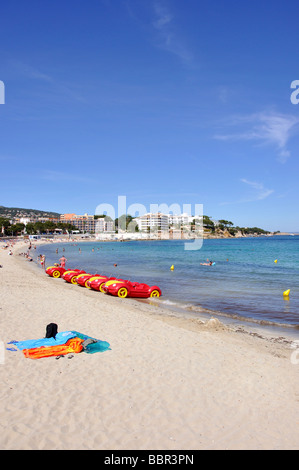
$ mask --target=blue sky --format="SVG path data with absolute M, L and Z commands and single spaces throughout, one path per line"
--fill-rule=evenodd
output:
M 0 27 L 0 80 L 5 84 L 5 104 L 0 104 L 0 150 L 1 182 L 0 205 L 33 208 L 44 210 L 93 214 L 100 203 L 117 205 L 118 195 L 126 195 L 128 206 L 134 203 L 142 204 L 149 210 L 151 204 L 203 204 L 205 214 L 217 219 L 227 219 L 240 226 L 257 226 L 270 230 L 299 231 L 298 205 L 299 187 L 298 181 L 299 107 L 291 102 L 291 82 L 299 79 L 297 43 L 299 38 L 298 19 L 299 7 L 296 1 L 263 0 L 246 2 L 217 0 L 210 2 L 195 0 L 149 0 L 29 1 L 13 0 L 1 6 Z

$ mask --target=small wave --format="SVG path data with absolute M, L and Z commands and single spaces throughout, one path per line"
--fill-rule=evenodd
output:
M 287 324 L 268 320 L 262 319 L 258 319 L 250 317 L 246 317 L 238 314 L 231 314 L 216 310 L 209 309 L 201 306 L 188 303 L 184 304 L 179 302 L 168 299 L 161 299 L 160 297 L 158 304 L 162 306 L 175 309 L 175 310 L 188 312 L 196 315 L 197 314 L 220 317 L 239 322 L 245 322 L 249 324 L 254 324 L 267 327 L 271 327 L 287 329 L 299 329 L 299 325 L 295 324 Z M 149 299 L 141 299 L 147 303 Z M 153 303 L 153 299 L 150 298 L 150 303 Z
M 198 306 L 192 306 L 188 308 L 193 312 L 204 313 L 208 313 L 222 317 L 238 321 L 257 324 L 263 326 L 268 326 L 284 328 L 299 329 L 299 325 L 282 323 L 268 320 L 252 318 L 253 317 L 246 317 L 241 315 L 235 314 L 230 314 L 219 311 L 214 311 L 207 309 L 201 308 L 203 307 L 196 305 Z
M 167 299 L 166 300 L 162 300 L 161 303 L 164 305 L 178 305 L 178 303 L 173 301 L 171 301 Z
M 176 301 L 168 299 L 160 299 L 160 303 L 165 306 L 175 306 L 179 308 L 186 309 L 186 310 L 192 307 L 193 305 L 194 304 L 188 303 L 185 304 L 178 301 Z
M 187 310 L 191 308 L 192 306 L 192 304 L 188 303 L 190 304 L 178 304 L 180 307 Z

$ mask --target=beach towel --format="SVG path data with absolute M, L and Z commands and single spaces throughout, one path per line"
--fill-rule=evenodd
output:
M 56 335 L 55 340 L 53 337 L 51 338 L 34 339 L 30 340 L 20 341 L 14 342 L 14 344 L 19 350 L 36 348 L 41 347 L 48 347 L 62 345 L 66 343 L 70 338 L 74 338 L 76 335 L 74 332 L 70 331 L 64 331 L 66 332 L 61 332 Z
M 47 347 L 40 347 L 28 349 L 23 349 L 23 353 L 25 357 L 33 359 L 37 359 L 47 357 L 55 356 L 60 355 L 58 356 L 65 355 L 71 353 L 80 353 L 83 349 L 82 342 L 83 344 L 84 340 L 76 337 L 68 340 L 65 344 Z
M 76 335 L 75 336 L 84 340 L 83 347 L 84 352 L 91 354 L 99 352 L 103 352 L 109 349 L 110 349 L 110 345 L 108 342 L 104 341 L 94 338 L 91 337 L 76 331 L 71 332 Z
M 64 331 L 57 334 L 55 338 L 48 338 L 36 339 L 21 341 L 12 341 L 7 344 L 12 344 L 22 351 L 26 357 L 34 359 L 37 358 L 68 354 L 68 352 L 79 352 L 83 351 L 89 354 L 92 354 L 105 351 L 110 349 L 110 344 L 107 342 L 89 336 L 76 331 Z M 71 347 L 75 347 L 80 341 L 80 346 L 78 346 L 78 351 L 71 350 Z M 69 343 L 71 339 L 77 340 L 77 342 Z

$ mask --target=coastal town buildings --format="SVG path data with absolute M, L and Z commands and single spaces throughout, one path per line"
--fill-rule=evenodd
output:
M 188 226 L 191 230 L 191 227 L 198 226 L 202 223 L 202 217 L 198 216 L 191 216 L 187 213 L 177 214 L 164 214 L 159 212 L 157 213 L 148 213 L 134 219 L 138 225 L 139 230 L 143 232 L 152 231 L 158 230 L 162 232 L 165 231 L 172 231 L 183 227 L 187 228 Z
M 25 226 L 29 223 L 43 222 L 50 221 L 54 223 L 58 223 L 59 221 L 59 217 L 43 217 L 33 216 L 27 217 L 23 216 L 21 217 L 12 217 L 9 219 L 8 219 L 12 225 L 13 224 L 20 223 L 25 225 Z
M 127 222 L 124 228 L 118 225 L 118 219 L 114 221 L 109 217 L 102 215 L 91 215 L 86 213 L 82 215 L 74 213 L 55 214 L 22 213 L 19 211 L 14 214 L 10 213 L 10 224 L 20 223 L 25 225 L 24 233 L 26 233 L 26 226 L 30 224 L 51 222 L 59 226 L 55 228 L 50 228 L 49 223 L 45 229 L 47 233 L 63 233 L 63 226 L 60 224 L 68 224 L 73 226 L 72 233 L 90 234 L 101 235 L 101 237 L 106 235 L 113 236 L 118 234 L 118 237 L 124 235 L 128 232 L 134 238 L 142 238 L 150 236 L 162 238 L 182 238 L 182 233 L 198 231 L 198 227 L 202 226 L 202 217 L 198 216 L 191 216 L 187 213 L 179 214 L 172 214 L 159 212 L 155 213 L 147 213 L 137 217 L 128 216 L 134 224 Z M 38 233 L 42 233 L 40 224 L 36 229 Z

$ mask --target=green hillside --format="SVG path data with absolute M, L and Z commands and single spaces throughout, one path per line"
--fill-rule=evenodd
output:
M 60 215 L 59 213 L 51 211 L 46 211 L 35 209 L 30 209 L 15 207 L 10 207 L 0 206 L 0 217 L 2 217 L 10 219 L 16 217 L 59 217 Z

